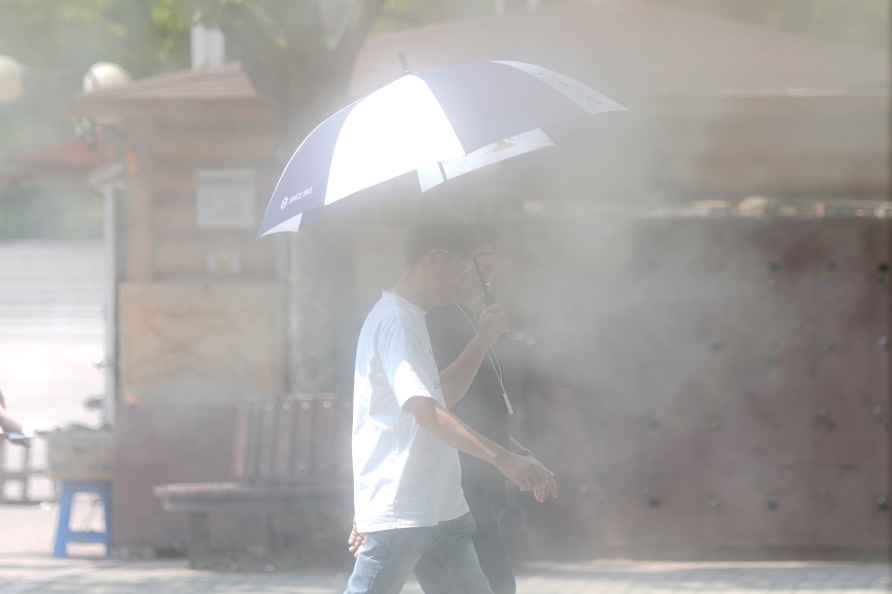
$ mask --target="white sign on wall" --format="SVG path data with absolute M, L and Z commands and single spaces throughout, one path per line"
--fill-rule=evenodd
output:
M 197 195 L 196 199 L 197 227 L 204 229 L 253 229 L 256 225 L 256 207 L 255 171 L 250 169 L 203 169 L 197 171 Z

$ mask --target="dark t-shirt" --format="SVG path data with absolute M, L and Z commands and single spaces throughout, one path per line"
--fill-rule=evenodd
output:
M 505 447 L 509 447 L 509 413 L 496 369 L 500 363 L 497 358 L 486 357 L 464 398 L 456 406 L 454 411 L 459 418 L 475 431 Z M 462 352 L 468 343 L 477 333 L 473 323 L 458 306 L 447 306 L 431 310 L 427 315 L 427 323 L 436 362 L 440 370 L 449 366 Z M 467 490 L 471 489 L 504 490 L 504 479 L 494 467 L 464 453 L 460 453 L 463 487 Z

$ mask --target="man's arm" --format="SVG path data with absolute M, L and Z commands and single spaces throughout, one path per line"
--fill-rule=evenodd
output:
M 535 498 L 541 503 L 550 497 L 557 497 L 557 484 L 553 474 L 531 456 L 514 454 L 470 429 L 449 411 L 441 407 L 430 397 L 412 397 L 405 403 L 405 409 L 413 415 L 422 427 L 426 428 L 452 446 L 489 463 L 496 467 L 517 486 L 523 490 L 532 491 Z M 349 552 L 356 558 L 366 539 L 366 535 L 358 532 L 354 523 L 347 540 Z M 512 436 L 512 446 L 528 453 Z
M 522 455 L 532 455 L 531 451 L 520 443 L 514 436 L 510 436 L 510 444 L 514 451 Z
M 404 405 L 405 410 L 413 415 L 419 424 L 449 445 L 494 466 L 508 479 L 523 491 L 550 492 L 555 481 L 554 475 L 535 459 L 515 454 L 472 430 L 459 420 L 455 415 L 430 397 L 411 397 Z
M 2 407 L 0 407 L 0 429 L 6 433 L 22 433 L 23 429 L 22 425 L 14 419 L 7 415 Z
M 13 419 L 6 413 L 5 406 L 6 406 L 4 397 L 1 390 L 0 393 L 0 430 L 6 433 L 23 433 L 23 428 L 21 424 Z
M 481 316 L 478 333 L 468 343 L 462 352 L 451 364 L 440 372 L 440 379 L 444 397 L 448 408 L 452 408 L 466 395 L 489 351 L 508 328 L 507 316 L 502 306 L 494 305 L 486 308 Z
M 448 408 L 454 408 L 466 395 L 484 360 L 489 349 L 479 334 L 470 340 L 460 355 L 446 368 L 440 371 L 441 386 Z

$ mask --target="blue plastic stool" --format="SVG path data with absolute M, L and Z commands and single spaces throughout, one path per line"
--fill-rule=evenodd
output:
M 67 544 L 72 542 L 81 543 L 97 543 L 105 545 L 106 556 L 110 555 L 111 549 L 112 505 L 112 487 L 110 481 L 62 481 L 62 492 L 59 507 L 59 514 L 53 553 L 54 557 L 63 558 L 67 556 Z M 73 531 L 69 527 L 74 496 L 79 493 L 95 494 L 99 497 L 103 508 L 105 528 L 104 532 L 90 531 Z

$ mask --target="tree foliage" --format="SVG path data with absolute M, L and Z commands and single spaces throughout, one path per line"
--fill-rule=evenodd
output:
M 11 56 L 26 67 L 27 106 L 0 106 L 0 129 L 28 127 L 0 140 L 0 154 L 12 139 L 44 138 L 46 129 L 58 126 L 68 102 L 79 90 L 83 75 L 95 62 L 108 61 L 122 65 L 135 79 L 189 66 L 189 31 L 195 19 L 221 27 L 226 34 L 228 58 L 241 61 L 262 93 L 278 101 L 285 112 L 297 106 L 294 99 L 297 82 L 332 77 L 345 70 L 376 14 L 381 0 L 0 0 L 0 54 Z M 20 125 L 10 121 L 14 116 Z
M 60 72 L 77 71 L 101 60 L 117 62 L 137 77 L 188 66 L 189 29 L 194 18 L 219 26 L 235 38 L 252 38 L 256 47 L 241 42 L 236 44 L 237 51 L 278 49 L 301 55 L 313 55 L 329 48 L 325 44 L 339 21 L 349 21 L 347 14 L 364 5 L 366 17 L 374 17 L 380 0 L 0 0 L 0 54 L 8 54 L 31 68 Z
M 28 67 L 40 71 L 51 71 L 58 76 L 80 76 L 92 64 L 98 61 L 115 61 L 138 77 L 183 64 L 187 39 L 188 19 L 181 0 L 4 0 L 0 0 L 3 17 L 0 21 L 0 53 L 9 55 Z

